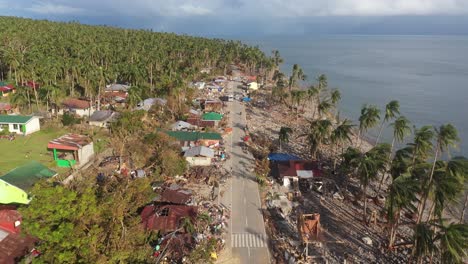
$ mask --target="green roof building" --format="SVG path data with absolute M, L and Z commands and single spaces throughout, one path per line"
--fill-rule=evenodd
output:
M 40 130 L 40 125 L 39 118 L 34 116 L 11 115 L 0 115 L 0 131 L 7 129 L 10 132 L 25 135 L 27 135 Z
M 223 115 L 215 112 L 211 112 L 203 114 L 202 119 L 205 121 L 221 121 L 223 117 Z
M 56 172 L 49 169 L 47 167 L 36 161 L 32 161 L 24 165 L 16 168 L 12 170 L 6 174 L 2 176 L 0 176 L 0 180 L 4 181 L 25 191 L 30 190 L 35 183 L 41 179 L 47 178 L 51 178 L 57 174 Z
M 180 141 L 188 141 L 209 140 L 222 140 L 222 138 L 221 134 L 217 133 L 211 133 L 197 132 L 177 131 L 167 131 L 166 134 Z

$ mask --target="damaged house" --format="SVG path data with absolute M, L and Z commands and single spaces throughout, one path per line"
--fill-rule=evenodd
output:
M 322 177 L 322 171 L 319 167 L 317 162 L 313 161 L 295 160 L 290 160 L 288 161 L 284 161 L 275 163 L 277 167 L 276 174 L 277 178 L 282 182 L 283 186 L 288 187 L 298 186 L 299 179 L 311 179 L 317 177 Z
M 184 218 L 189 218 L 193 220 L 197 217 L 197 207 L 193 206 L 181 205 L 169 205 L 149 205 L 144 208 L 141 214 L 142 224 L 146 229 L 151 230 L 159 231 L 164 234 L 175 231 L 184 232 L 182 226 L 182 222 Z

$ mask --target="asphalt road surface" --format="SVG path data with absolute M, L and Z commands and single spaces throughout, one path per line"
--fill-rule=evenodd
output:
M 240 143 L 245 134 L 246 118 L 245 105 L 237 100 L 233 102 L 228 102 L 228 109 L 230 112 L 229 120 L 233 129 L 231 136 L 226 139 L 227 150 L 230 155 L 230 161 L 227 165 L 232 167 L 232 175 L 227 187 L 223 202 L 231 205 L 231 214 L 227 246 L 231 248 L 233 263 L 270 263 L 264 221 L 261 212 L 261 204 L 258 186 L 254 174 L 253 169 L 255 165 L 255 161 L 250 153 L 244 153 L 241 147 Z M 241 83 L 235 82 L 229 82 L 226 89 L 231 93 L 240 93 L 243 91 L 237 87 Z

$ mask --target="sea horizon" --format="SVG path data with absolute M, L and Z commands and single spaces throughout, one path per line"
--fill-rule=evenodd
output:
M 327 75 L 330 88 L 338 88 L 342 93 L 342 100 L 339 106 L 341 116 L 346 117 L 357 123 L 361 106 L 366 103 L 377 105 L 382 111 L 389 100 L 398 100 L 401 105 L 401 114 L 406 116 L 417 128 L 425 125 L 438 126 L 442 124 L 451 123 L 457 127 L 461 141 L 458 150 L 453 151 L 453 155 L 462 155 L 468 152 L 468 126 L 462 113 L 468 112 L 468 107 L 464 102 L 468 101 L 468 90 L 464 88 L 468 81 L 468 35 L 366 35 L 328 34 L 311 36 L 293 37 L 289 36 L 273 37 L 244 38 L 240 40 L 250 45 L 258 45 L 265 53 L 270 54 L 272 50 L 278 49 L 284 61 L 281 70 L 289 75 L 293 64 L 300 64 L 308 78 L 305 84 L 312 84 L 315 77 L 322 73 Z M 391 129 L 387 127 L 383 136 L 388 143 L 392 137 Z M 375 128 L 366 135 L 371 139 L 375 139 L 377 133 Z M 412 139 L 408 137 L 406 142 Z

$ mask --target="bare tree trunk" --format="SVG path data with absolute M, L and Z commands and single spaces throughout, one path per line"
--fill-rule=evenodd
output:
M 461 212 L 460 218 L 459 221 L 461 223 L 465 222 L 464 221 L 464 217 L 466 209 L 468 205 L 468 191 L 465 195 L 465 199 L 462 211 Z
M 383 171 L 382 176 L 381 181 L 380 181 L 377 193 L 379 193 L 381 190 L 381 188 L 386 177 L 386 173 L 384 172 Z M 391 148 L 388 160 L 390 164 L 391 160 L 392 153 L 394 146 L 395 140 L 395 136 L 392 141 Z M 387 168 L 388 170 L 388 165 Z
M 364 187 L 363 190 L 364 204 L 363 219 L 365 224 L 367 225 L 367 185 L 362 186 Z
M 381 124 L 379 129 L 379 133 L 374 146 L 378 144 L 380 138 L 383 130 L 383 128 L 385 121 L 383 120 Z
M 430 175 L 429 180 L 427 183 L 427 187 L 428 186 L 426 190 L 423 194 L 422 201 L 420 208 L 418 208 L 418 218 L 416 223 L 418 224 L 421 222 L 424 211 L 428 197 L 430 189 L 432 185 L 432 181 L 435 168 L 439 151 L 439 141 L 436 146 L 436 152 L 435 150 L 434 160 L 431 171 Z

